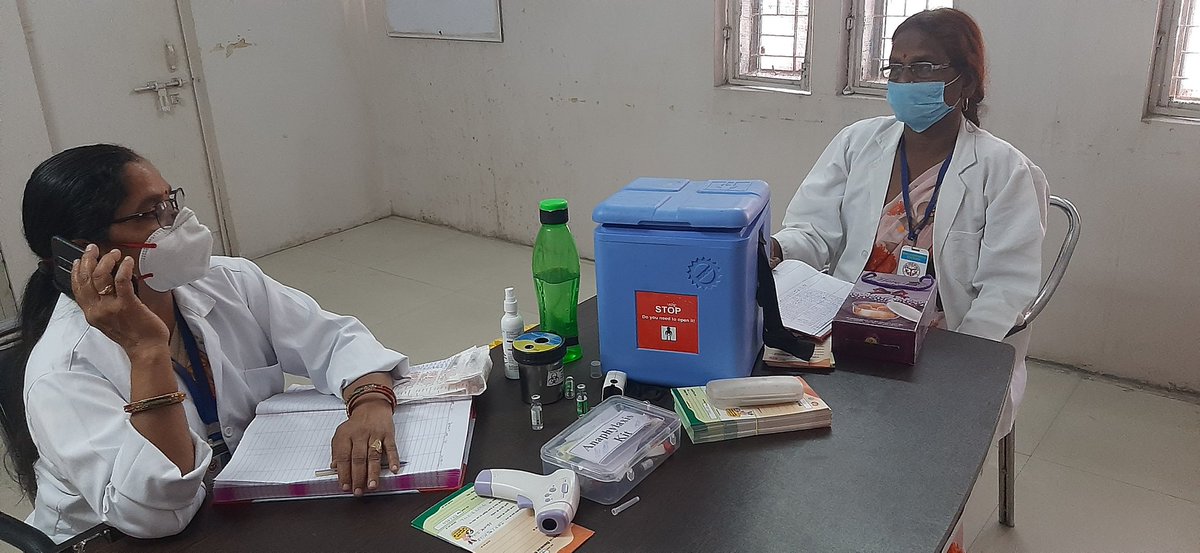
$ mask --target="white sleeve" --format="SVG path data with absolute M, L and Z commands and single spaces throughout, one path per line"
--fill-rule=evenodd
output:
M 957 331 L 994 340 L 1002 340 L 1015 323 L 1018 316 L 1034 299 L 1041 283 L 1041 253 L 1045 230 L 1048 185 L 1044 173 L 1036 166 L 1026 161 L 1018 165 L 1001 187 L 993 192 L 989 191 L 978 265 L 972 284 L 980 291 L 973 301 Z
M 785 259 L 798 259 L 819 270 L 823 270 L 831 261 L 832 254 L 842 248 L 845 232 L 841 210 L 850 168 L 848 149 L 848 137 L 851 127 L 846 127 L 834 138 L 821 155 L 789 204 L 783 220 L 783 228 L 773 236 L 779 242 Z
M 204 439 L 189 429 L 195 456 L 194 467 L 185 474 L 154 445 L 133 427 L 123 407 L 126 402 L 109 381 L 95 374 L 72 371 L 46 374 L 30 385 L 26 393 L 27 417 L 30 430 L 40 456 L 75 489 L 104 522 L 129 535 L 140 538 L 155 538 L 176 534 L 185 528 L 205 500 L 203 478 L 212 458 L 212 450 Z
M 313 298 L 298 290 L 286 286 L 269 277 L 254 262 L 238 258 L 237 271 L 241 274 L 251 312 L 270 340 L 278 361 L 286 372 L 309 377 L 320 392 L 339 395 L 344 388 L 362 376 L 375 372 L 388 372 L 397 379 L 408 373 L 408 357 L 383 346 L 360 321 L 353 317 L 339 315 L 323 310 Z

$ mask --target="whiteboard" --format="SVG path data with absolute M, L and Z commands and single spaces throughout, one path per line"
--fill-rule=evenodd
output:
M 502 42 L 502 33 L 500 0 L 387 0 L 388 35 L 395 37 L 424 38 Z

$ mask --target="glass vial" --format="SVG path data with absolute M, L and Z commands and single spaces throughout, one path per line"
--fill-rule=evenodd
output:
M 589 407 L 586 390 L 586 384 L 579 384 L 576 389 L 575 395 L 577 411 L 577 416 L 582 417 L 588 413 Z
M 575 387 L 574 380 L 572 376 L 566 376 L 564 383 L 564 395 L 566 399 L 573 399 L 575 396 Z
M 540 394 L 535 394 L 531 396 L 530 408 L 531 426 L 532 430 L 539 431 L 543 429 L 543 417 L 541 399 Z
M 590 377 L 593 379 L 598 379 L 602 378 L 602 374 L 601 363 L 599 360 L 593 360 L 590 364 Z

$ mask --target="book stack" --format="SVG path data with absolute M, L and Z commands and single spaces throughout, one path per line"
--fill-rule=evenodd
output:
M 804 384 L 804 396 L 801 401 L 793 403 L 719 409 L 712 406 L 703 386 L 671 389 L 675 408 L 692 443 L 699 444 L 757 435 L 827 427 L 831 427 L 831 409 L 802 378 L 795 376 Z

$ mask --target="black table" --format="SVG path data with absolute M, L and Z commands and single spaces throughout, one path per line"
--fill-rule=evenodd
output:
M 694 445 L 684 437 L 675 455 L 628 494 L 642 500 L 615 518 L 606 506 L 582 500 L 575 522 L 597 532 L 580 551 L 612 552 L 771 551 L 839 551 L 940 552 L 965 504 L 988 451 L 1012 370 L 1013 350 L 1008 345 L 935 329 L 929 334 L 917 366 L 905 367 L 839 358 L 837 371 L 805 377 L 833 409 L 833 428 Z M 462 551 L 411 527 L 410 521 L 448 494 L 433 493 L 252 504 L 205 506 L 185 531 L 174 537 L 147 541 L 124 538 L 110 544 L 90 543 L 88 551 L 317 551 L 321 552 Z M 468 467 L 468 483 L 481 469 L 501 467 L 541 472 L 539 447 L 575 419 L 574 402 L 564 400 L 544 407 L 545 430 L 530 430 L 527 406 L 520 401 L 518 382 L 505 380 L 497 352 L 493 351 L 494 366 L 487 393 L 476 400 L 477 419 Z M 588 377 L 589 361 L 598 358 L 595 298 L 581 304 L 579 315 L 584 358 L 568 368 L 578 382 L 597 383 Z M 669 408 L 669 396 L 658 401 Z

